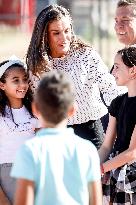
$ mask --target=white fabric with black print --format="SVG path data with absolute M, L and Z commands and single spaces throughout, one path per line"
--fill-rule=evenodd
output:
M 73 117 L 69 119 L 68 123 L 69 125 L 78 124 L 84 123 L 90 120 L 95 120 L 99 119 L 103 116 L 108 112 L 106 107 L 102 101 L 100 96 L 100 92 L 102 93 L 105 102 L 108 107 L 112 100 L 118 95 L 127 91 L 126 88 L 121 88 L 117 86 L 114 78 L 110 73 L 109 75 L 108 69 L 94 48 L 86 47 L 75 51 L 71 51 L 67 56 L 60 58 L 50 58 L 51 68 L 63 71 L 68 74 L 74 83 L 75 89 L 75 99 L 78 105 L 78 109 L 76 113 Z M 32 89 L 34 90 L 37 86 L 39 80 L 37 77 L 30 74 L 32 83 Z

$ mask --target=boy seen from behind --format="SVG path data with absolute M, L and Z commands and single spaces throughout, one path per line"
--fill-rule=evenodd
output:
M 28 140 L 21 148 L 17 154 L 14 166 L 12 170 L 11 175 L 17 179 L 15 198 L 14 205 L 68 205 L 102 205 L 101 177 L 100 174 L 100 163 L 96 148 L 92 143 L 75 135 L 72 128 L 67 128 L 67 119 L 74 114 L 75 109 L 74 106 L 74 94 L 71 82 L 66 75 L 59 71 L 51 71 L 42 79 L 36 92 L 33 107 L 34 112 L 41 122 L 43 127 L 32 140 Z

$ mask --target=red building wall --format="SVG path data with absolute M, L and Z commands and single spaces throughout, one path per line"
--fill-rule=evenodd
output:
M 35 18 L 35 0 L 0 0 L 0 23 L 3 23 L 15 26 L 18 26 L 22 24 L 23 23 L 27 24 L 27 27 L 31 30 L 33 26 Z

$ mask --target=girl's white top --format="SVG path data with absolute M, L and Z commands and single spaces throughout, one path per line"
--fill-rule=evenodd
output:
M 117 86 L 114 78 L 108 71 L 108 69 L 94 48 L 82 48 L 75 52 L 70 52 L 67 56 L 60 58 L 50 58 L 50 66 L 54 69 L 60 70 L 64 72 L 69 75 L 73 82 L 75 87 L 75 99 L 78 105 L 78 109 L 75 115 L 69 119 L 68 124 L 72 125 L 73 124 L 78 124 L 87 122 L 90 120 L 96 120 L 100 118 L 105 115 L 108 111 L 101 98 L 100 91 L 103 95 L 103 98 L 107 106 L 109 106 L 112 100 L 118 95 L 122 93 L 127 92 L 127 88 L 122 88 Z M 32 84 L 33 91 L 37 86 L 39 81 L 38 77 L 34 76 L 30 73 Z
M 11 113 L 9 108 L 6 105 L 6 116 L 4 117 L 3 118 L 0 114 L 0 164 L 7 163 L 13 163 L 15 156 L 16 152 L 19 148 L 26 140 L 31 138 L 34 137 L 35 134 L 34 129 L 39 127 L 39 123 L 37 119 L 31 116 L 27 110 L 24 106 L 22 108 L 18 109 L 12 109 L 12 112 L 15 123 L 13 122 Z

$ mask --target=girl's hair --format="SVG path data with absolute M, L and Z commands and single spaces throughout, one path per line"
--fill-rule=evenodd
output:
M 118 51 L 117 54 L 120 54 L 122 58 L 123 63 L 127 66 L 131 68 L 131 67 L 136 66 L 136 47 L 127 47 L 129 48 L 125 48 L 123 49 Z
M 73 31 L 72 19 L 69 12 L 64 7 L 56 5 L 50 5 L 42 10 L 39 14 L 36 20 L 33 31 L 29 47 L 27 52 L 26 61 L 27 66 L 30 71 L 35 75 L 40 74 L 38 73 L 43 72 L 43 67 L 45 72 L 49 70 L 49 49 L 47 32 L 48 26 L 53 21 L 61 19 L 63 17 L 64 17 L 68 18 L 70 22 L 72 38 L 71 39 L 71 43 L 70 50 L 71 48 L 76 49 L 81 48 L 84 46 L 89 46 L 76 37 Z
M 114 65 L 113 65 L 110 71 L 110 73 L 111 75 L 114 69 Z
M 11 108 L 10 103 L 7 96 L 6 96 L 4 91 L 1 88 L 0 90 L 0 114 L 3 116 L 7 115 L 6 114 L 6 110 L 5 112 L 6 105 L 8 105 L 10 109 L 13 121 L 14 121 Z M 22 100 L 23 105 L 24 105 L 30 114 L 32 116 L 33 116 L 31 107 L 32 99 L 32 92 L 30 88 L 31 87 L 29 87 L 27 92 L 25 96 Z M 10 70 L 11 72 L 11 69 L 18 68 L 18 67 L 23 69 L 25 70 L 24 66 L 17 63 L 16 63 L 14 64 L 13 64 L 6 69 L 6 70 L 0 78 L 0 82 L 5 83 L 6 83 L 6 79 L 8 76 Z M 6 61 L 2 61 L 4 62 L 0 63 L 0 67 L 9 62 L 8 60 Z

